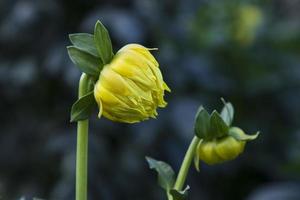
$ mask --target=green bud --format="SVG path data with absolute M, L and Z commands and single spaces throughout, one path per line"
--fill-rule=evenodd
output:
M 210 165 L 221 163 L 237 158 L 244 150 L 246 142 L 256 139 L 260 132 L 250 135 L 246 134 L 243 130 L 237 127 L 233 127 L 231 126 L 234 116 L 234 110 L 233 106 L 230 102 L 226 102 L 222 99 L 224 106 L 220 115 L 217 111 L 213 111 L 210 115 L 201 105 L 195 117 L 195 127 L 194 125 L 195 135 L 200 139 L 201 139 L 197 145 L 196 151 L 194 157 L 195 168 L 199 171 L 199 164 L 200 160 Z
M 201 160 L 210 165 L 216 164 L 235 159 L 236 157 L 244 151 L 244 149 L 246 142 L 242 141 L 239 141 L 234 138 L 230 136 L 226 136 L 226 137 L 219 139 L 215 139 L 211 141 L 203 141 L 199 146 L 198 144 L 197 152 L 196 156 L 199 156 L 199 160 Z

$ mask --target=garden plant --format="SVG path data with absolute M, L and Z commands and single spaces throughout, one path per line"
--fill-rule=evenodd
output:
M 154 48 L 147 48 L 139 44 L 127 44 L 115 53 L 114 52 L 108 31 L 100 21 L 96 21 L 93 34 L 85 33 L 77 33 L 68 35 L 73 46 L 67 46 L 68 53 L 72 61 L 82 72 L 79 84 L 78 99 L 73 105 L 71 111 L 71 122 L 77 122 L 77 146 L 76 169 L 76 200 L 87 200 L 88 146 L 88 141 L 89 119 L 92 112 L 98 108 L 98 118 L 104 117 L 115 122 L 128 123 L 137 123 L 150 118 L 158 118 L 157 108 L 164 108 L 167 104 L 164 99 L 165 91 L 170 92 L 172 91 L 164 81 L 157 61 L 151 53 L 159 49 Z M 234 115 L 234 108 L 232 104 L 221 99 L 224 105 L 221 112 L 214 110 L 210 113 L 201 105 L 196 113 L 194 125 L 194 137 L 191 141 L 177 175 L 174 171 L 171 166 L 164 162 L 156 160 L 150 157 L 145 157 L 151 169 L 157 170 L 158 176 L 158 183 L 165 191 L 166 196 L 168 200 L 180 200 L 187 199 L 188 192 L 190 188 L 185 182 L 191 165 L 193 161 L 196 169 L 200 172 L 200 163 L 201 161 L 209 165 L 219 164 L 228 161 L 233 160 L 243 152 L 247 142 L 256 139 L 259 133 L 248 135 L 239 127 L 232 126 Z M 172 88 L 173 92 L 176 92 L 176 88 Z

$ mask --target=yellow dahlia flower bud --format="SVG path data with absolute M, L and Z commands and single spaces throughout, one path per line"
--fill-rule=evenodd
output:
M 210 141 L 204 141 L 198 145 L 197 152 L 199 159 L 210 165 L 215 164 L 221 163 L 227 161 L 235 159 L 236 157 L 244 151 L 244 149 L 246 142 L 244 141 L 239 141 L 234 138 L 230 136 L 221 139 L 217 139 Z
M 110 63 L 105 65 L 102 70 L 94 89 L 94 95 L 100 109 L 99 113 L 99 117 L 102 115 L 111 120 L 120 122 L 133 123 L 148 119 L 150 117 L 155 118 L 157 114 L 156 108 L 160 107 L 164 107 L 168 104 L 164 100 L 164 90 L 171 91 L 164 81 L 160 71 L 158 63 L 149 50 L 153 50 L 137 44 L 128 44 L 118 51 Z

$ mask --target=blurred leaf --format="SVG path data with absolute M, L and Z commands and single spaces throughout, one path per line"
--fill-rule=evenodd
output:
M 67 48 L 69 56 L 74 64 L 83 72 L 89 75 L 97 77 L 99 76 L 100 70 L 103 66 L 100 59 L 74 46 L 68 46 Z
M 111 42 L 109 34 L 107 30 L 102 23 L 98 20 L 96 23 L 94 31 L 94 38 L 96 47 L 102 60 L 104 64 L 106 64 L 110 62 L 113 56 L 113 51 Z
M 69 121 L 73 122 L 88 119 L 94 108 L 96 108 L 97 104 L 94 98 L 94 94 L 93 91 L 92 91 L 87 94 L 83 96 L 74 103 L 71 110 L 71 120 Z
M 146 159 L 149 165 L 150 169 L 153 169 L 157 171 L 158 175 L 158 182 L 161 187 L 167 191 L 169 191 L 173 186 L 175 182 L 175 174 L 171 166 L 166 163 L 162 161 L 158 161 L 152 158 L 148 157 L 146 157 Z
M 234 114 L 234 110 L 233 105 L 229 102 L 226 103 L 224 99 L 223 98 L 221 99 L 224 104 L 224 106 L 221 112 L 221 116 L 225 123 L 229 126 L 231 125 L 233 120 Z
M 211 115 L 210 122 L 210 130 L 209 134 L 210 138 L 213 138 L 220 137 L 224 136 L 228 134 L 229 128 L 225 122 L 223 120 L 218 112 L 214 110 Z
M 241 141 L 248 141 L 256 139 L 260 133 L 259 131 L 257 132 L 253 135 L 249 135 L 245 133 L 241 129 L 236 127 L 233 127 L 229 129 L 229 135 L 236 139 L 236 140 Z
M 69 34 L 69 37 L 72 44 L 76 47 L 94 56 L 99 57 L 101 57 L 100 56 L 95 45 L 94 39 L 94 35 L 86 33 L 76 33 L 74 34 Z
M 172 194 L 173 200 L 186 200 L 188 196 L 188 191 L 190 188 L 188 185 L 184 190 L 180 191 L 178 191 L 174 189 L 171 189 L 170 191 L 171 196 Z
M 210 127 L 210 117 L 208 113 L 203 106 L 200 106 L 196 114 L 194 128 L 195 133 L 197 137 L 202 138 L 207 138 Z

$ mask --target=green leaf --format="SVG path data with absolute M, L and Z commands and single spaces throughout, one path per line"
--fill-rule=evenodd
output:
M 223 98 L 221 99 L 224 104 L 224 106 L 221 112 L 221 116 L 225 123 L 229 126 L 230 126 L 233 120 L 234 116 L 234 109 L 233 105 L 229 102 L 226 103 L 224 99 Z
M 102 23 L 98 20 L 95 25 L 94 34 L 94 39 L 96 47 L 103 62 L 105 64 L 109 63 L 113 57 L 113 51 L 111 42 L 109 34 L 107 30 Z
M 71 120 L 69 121 L 73 122 L 88 119 L 94 108 L 96 108 L 97 104 L 94 98 L 93 90 L 87 94 L 83 96 L 74 103 L 71 110 Z
M 252 135 L 249 135 L 244 132 L 244 131 L 237 127 L 231 127 L 229 130 L 229 135 L 236 139 L 236 140 L 241 141 L 250 141 L 256 139 L 260 133 L 259 131 Z
M 190 188 L 188 185 L 184 190 L 180 191 L 173 189 L 170 190 L 170 194 L 172 195 L 173 199 L 174 200 L 186 200 L 188 196 L 188 191 Z
M 103 66 L 100 59 L 74 46 L 68 46 L 67 48 L 69 56 L 74 64 L 82 71 L 87 74 L 93 76 L 98 77 L 101 69 Z
M 153 169 L 157 171 L 158 175 L 158 182 L 161 187 L 167 191 L 168 191 L 174 186 L 175 180 L 175 174 L 171 166 L 166 163 L 162 161 L 158 161 L 152 158 L 148 157 L 146 157 L 146 159 L 149 165 L 150 169 Z
M 99 57 L 101 57 L 100 56 L 95 45 L 94 39 L 94 35 L 86 33 L 76 33 L 74 34 L 69 34 L 69 37 L 72 44 L 76 47 L 94 56 Z
M 211 115 L 210 120 L 210 128 L 209 137 L 211 138 L 215 138 L 224 136 L 228 134 L 229 128 L 225 122 L 223 120 L 218 112 L 214 110 Z
M 203 106 L 200 106 L 196 114 L 195 119 L 194 129 L 195 133 L 198 138 L 202 138 L 206 139 L 208 137 L 210 126 L 210 116 L 206 110 L 205 110 Z

